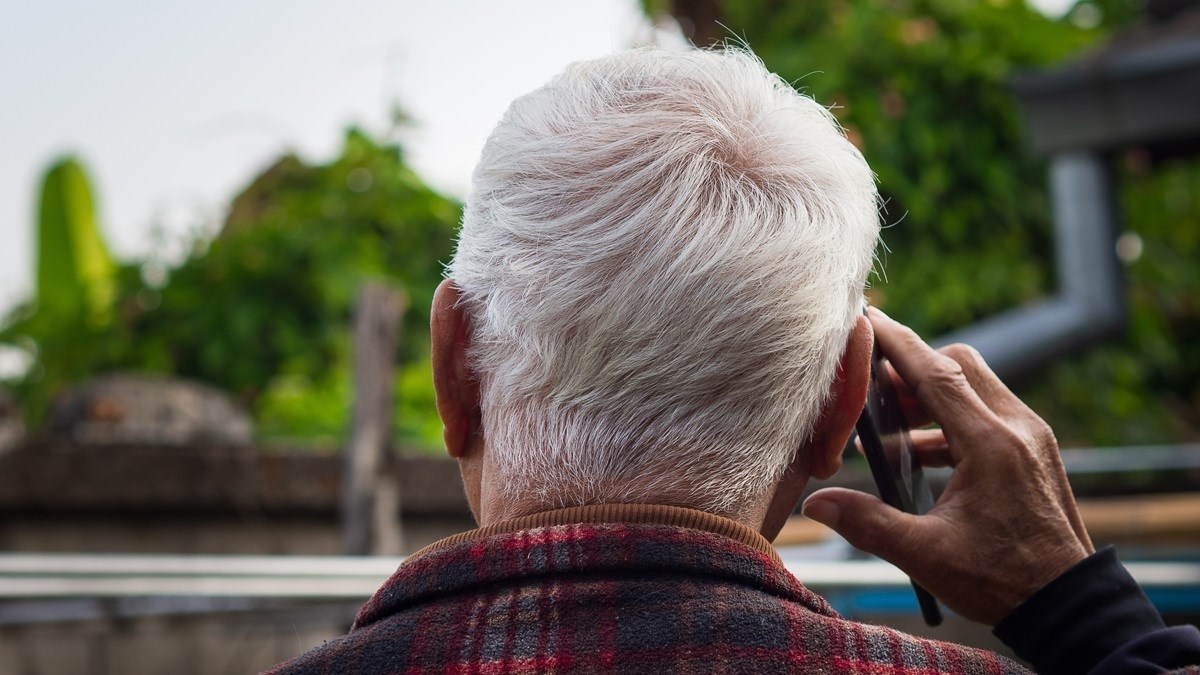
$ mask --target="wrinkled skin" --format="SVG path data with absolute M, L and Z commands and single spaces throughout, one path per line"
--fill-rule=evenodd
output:
M 835 529 L 854 546 L 892 562 L 959 615 L 994 626 L 1040 588 L 1095 551 L 1069 485 L 1052 429 L 1001 382 L 975 349 L 958 343 L 935 351 L 909 329 L 872 308 L 869 319 L 912 428 L 934 424 L 941 428 L 914 431 L 913 437 L 918 459 L 925 466 L 953 466 L 954 472 L 944 492 L 928 515 L 916 516 L 888 507 L 875 497 L 847 489 L 829 488 L 813 493 L 805 503 L 804 514 Z

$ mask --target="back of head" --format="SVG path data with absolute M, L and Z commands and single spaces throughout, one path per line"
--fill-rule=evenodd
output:
M 472 328 L 469 356 L 480 380 L 483 426 L 490 458 L 506 479 L 505 494 L 540 500 L 548 507 L 611 502 L 673 503 L 725 514 L 770 489 L 812 432 L 861 301 L 879 230 L 874 176 L 827 110 L 798 93 L 745 51 L 639 49 L 572 65 L 545 86 L 515 101 L 490 137 L 477 167 L 450 276 L 459 288 Z

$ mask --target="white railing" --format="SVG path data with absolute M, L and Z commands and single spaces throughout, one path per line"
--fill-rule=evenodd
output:
M 395 570 L 402 558 L 300 556 L 134 555 L 22 554 L 0 554 L 0 601 L 22 599 L 143 597 L 165 596 L 356 600 L 368 598 Z M 908 578 L 896 568 L 883 561 L 804 561 L 785 554 L 785 563 L 790 571 L 808 586 L 820 592 L 842 589 L 908 587 Z M 1132 562 L 1125 564 L 1136 580 L 1146 589 L 1183 587 L 1200 588 L 1200 562 Z

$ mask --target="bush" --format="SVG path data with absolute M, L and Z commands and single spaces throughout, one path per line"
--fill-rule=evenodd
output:
M 441 444 L 429 378 L 412 375 L 427 373 L 429 307 L 461 215 L 461 205 L 430 190 L 405 164 L 400 150 L 351 129 L 340 157 L 325 165 L 308 164 L 290 154 L 277 161 L 234 200 L 222 231 L 212 240 L 198 240 L 191 255 L 160 284 L 147 283 L 136 263 L 119 268 L 116 320 L 102 327 L 81 320 L 50 325 L 31 303 L 13 312 L 0 340 L 34 348 L 37 363 L 23 379 L 11 383 L 36 417 L 54 393 L 68 384 L 113 369 L 162 372 L 212 383 L 229 391 L 255 411 L 262 436 L 339 438 L 345 434 L 350 397 L 348 344 L 351 313 L 358 290 L 366 280 L 382 280 L 404 290 L 409 298 L 399 356 L 397 433 L 404 440 Z

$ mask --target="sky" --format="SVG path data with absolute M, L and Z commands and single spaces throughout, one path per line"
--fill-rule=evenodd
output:
M 105 238 L 118 258 L 142 257 L 150 252 L 168 258 L 199 228 L 215 228 L 230 197 L 281 152 L 290 149 L 318 162 L 334 157 L 349 123 L 385 131 L 393 103 L 404 107 L 416 124 L 401 137 L 411 164 L 434 187 L 461 198 L 486 137 L 512 99 L 539 86 L 572 61 L 604 55 L 650 37 L 653 28 L 640 16 L 635 0 L 384 1 L 224 0 L 190 3 L 149 0 L 46 0 L 13 5 L 0 25 L 0 269 L 0 312 L 31 293 L 33 272 L 33 228 L 37 182 L 46 165 L 62 152 L 78 153 L 91 172 Z
M 0 24 L 0 283 L 0 313 L 32 292 L 34 223 L 37 180 L 47 164 L 64 151 L 79 154 L 91 172 L 104 236 L 119 260 L 153 255 L 169 262 L 198 230 L 214 230 L 230 197 L 278 154 L 291 149 L 314 161 L 332 159 L 350 123 L 378 131 L 386 130 L 393 103 L 404 107 L 416 124 L 401 137 L 412 165 L 432 186 L 457 197 L 465 196 L 471 170 L 487 136 L 512 98 L 539 86 L 572 61 L 599 56 L 651 39 L 654 31 L 638 11 L 637 0 L 324 0 L 209 0 L 200 4 L 154 0 L 44 0 L 13 4 Z M 1072 0 L 1040 0 L 1037 4 L 1050 13 L 1062 13 Z

